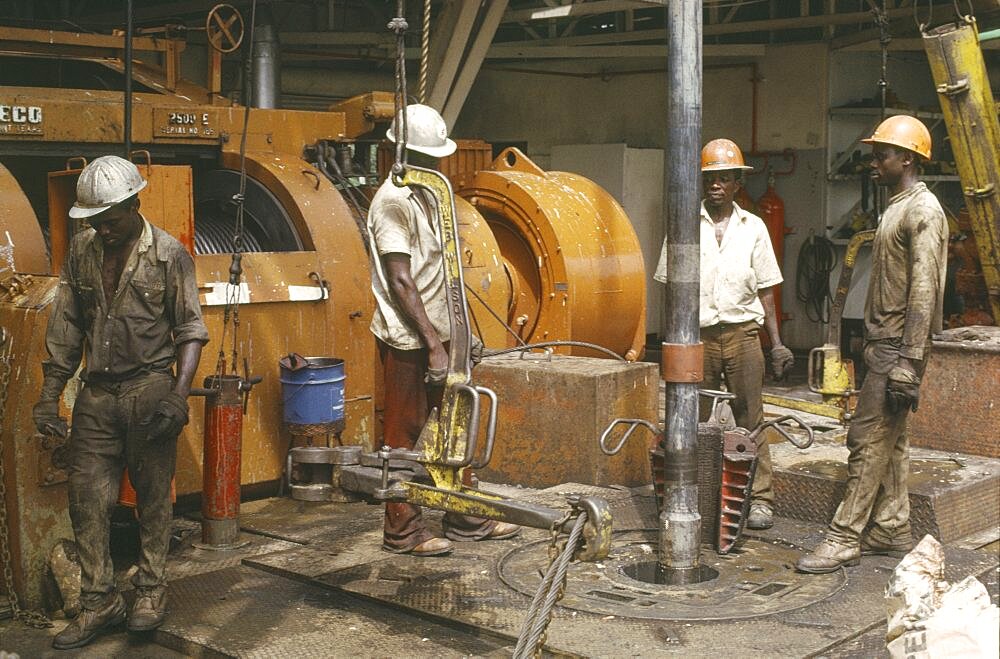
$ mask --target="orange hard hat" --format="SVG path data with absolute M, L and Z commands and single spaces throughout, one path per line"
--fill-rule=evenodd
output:
M 743 170 L 752 170 L 753 168 L 746 165 L 741 151 L 734 141 L 720 137 L 709 142 L 701 150 L 701 172 L 738 169 Z
M 930 158 L 932 141 L 929 131 L 923 122 L 914 117 L 907 115 L 894 115 L 884 120 L 875 130 L 871 137 L 860 141 L 867 144 L 882 143 L 897 146 L 914 152 L 926 159 Z

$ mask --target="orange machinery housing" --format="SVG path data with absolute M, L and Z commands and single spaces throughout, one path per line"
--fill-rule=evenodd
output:
M 195 383 L 214 372 L 220 348 L 230 355 L 234 334 L 240 361 L 248 359 L 250 373 L 265 379 L 255 388 L 243 426 L 242 484 L 272 492 L 292 439 L 283 426 L 277 361 L 287 352 L 345 359 L 345 425 L 339 441 L 371 448 L 379 444 L 380 363 L 369 325 L 373 311 L 367 250 L 358 227 L 359 209 L 305 154 L 317 146 L 375 143 L 392 117 L 392 94 L 374 93 L 353 98 L 323 112 L 253 108 L 246 130 L 246 229 L 238 329 L 223 328 L 235 207 L 231 198 L 239 189 L 244 108 L 177 77 L 177 58 L 184 44 L 167 39 L 137 39 L 138 45 L 163 52 L 164 67 L 137 66 L 133 77 L 147 88 L 132 97 L 132 144 L 146 152 L 135 157 L 150 184 L 141 196 L 143 214 L 193 249 L 202 306 L 210 338 Z M 621 207 L 602 189 L 578 175 L 543 171 L 514 149 L 489 164 L 479 141 L 442 164 L 456 184 L 464 267 L 475 324 L 488 347 L 524 341 L 580 340 L 594 342 L 635 360 L 645 340 L 644 269 L 638 241 Z M 0 324 L 10 332 L 11 379 L 4 392 L 2 443 L 12 559 L 18 590 L 29 604 L 38 602 L 45 557 L 58 538 L 70 537 L 63 472 L 51 465 L 52 448 L 35 436 L 30 413 L 40 389 L 45 327 L 67 241 L 76 228 L 67 215 L 83 160 L 123 149 L 123 94 L 112 91 L 0 86 L 0 106 L 18 110 L 0 114 L 0 254 L 12 255 L 7 268 L 0 267 Z M 93 49 L 120 47 L 120 38 L 0 28 L 0 60 L 26 52 L 59 54 L 60 48 Z M 181 497 L 201 492 L 203 413 L 196 403 L 178 447 L 177 491 Z M 121 71 L 121 62 L 106 54 L 95 66 Z M 71 408 L 76 389 L 72 382 L 64 395 L 65 413 Z M 591 354 L 586 349 L 562 347 L 563 354 Z

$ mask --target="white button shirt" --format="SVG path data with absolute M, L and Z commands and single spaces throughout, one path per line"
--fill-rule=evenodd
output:
M 721 323 L 731 324 L 753 321 L 762 326 L 765 313 L 758 295 L 758 291 L 781 283 L 783 279 L 763 220 L 733 204 L 733 213 L 720 245 L 715 236 L 715 226 L 702 201 L 700 217 L 700 297 L 699 326 L 705 328 Z M 667 252 L 665 242 L 653 279 L 666 283 Z

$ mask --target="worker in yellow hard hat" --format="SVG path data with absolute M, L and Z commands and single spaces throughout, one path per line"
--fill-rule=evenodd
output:
M 912 548 L 907 484 L 909 461 L 905 430 L 908 413 L 918 409 L 920 382 L 928 360 L 932 333 L 941 331 L 947 261 L 948 225 L 939 201 L 918 178 L 919 161 L 931 157 L 931 137 L 925 125 L 913 116 L 899 115 L 886 118 L 864 142 L 872 145 L 872 177 L 892 195 L 876 231 L 872 251 L 872 269 L 864 315 L 866 339 L 864 357 L 868 369 L 846 440 L 850 453 L 845 495 L 832 520 L 824 541 L 797 561 L 797 570 L 812 573 L 832 572 L 844 565 L 856 565 L 862 555 L 874 554 L 901 557 Z
M 739 207 L 734 200 L 741 186 L 743 173 L 753 168 L 746 165 L 740 148 L 729 139 L 715 139 L 706 144 L 700 154 L 704 193 L 700 216 L 700 298 L 699 321 L 704 352 L 702 388 L 718 390 L 724 375 L 728 391 L 736 396 L 731 405 L 737 426 L 752 430 L 763 422 L 762 388 L 765 369 L 765 360 L 758 335 L 762 326 L 767 331 L 772 347 L 770 358 L 775 377 L 781 380 L 794 363 L 793 353 L 781 342 L 774 301 L 774 287 L 783 281 L 766 226 L 761 218 Z M 772 527 L 774 493 L 772 487 L 772 467 L 765 433 L 760 434 L 758 450 L 758 463 L 747 526 L 753 530 Z M 665 244 L 654 279 L 666 283 L 666 248 Z M 710 405 L 702 404 L 701 421 L 710 419 Z

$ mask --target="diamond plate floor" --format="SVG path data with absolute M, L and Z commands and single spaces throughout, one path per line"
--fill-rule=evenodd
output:
M 850 656 L 850 643 L 863 657 L 870 645 L 858 645 L 867 632 L 884 629 L 883 587 L 895 562 L 887 558 L 873 557 L 843 572 L 843 585 L 823 600 L 779 614 L 716 622 L 693 620 L 649 620 L 604 610 L 589 613 L 584 606 L 557 609 L 547 637 L 549 651 L 582 656 L 621 656 L 675 654 L 694 657 L 731 653 L 798 657 L 837 651 L 829 656 Z M 505 555 L 523 545 L 548 539 L 544 532 L 526 529 L 519 538 L 504 541 L 460 544 L 451 556 L 428 559 L 388 555 L 376 550 L 380 531 L 377 525 L 361 536 L 343 535 L 329 528 L 309 544 L 246 559 L 245 565 L 333 590 L 346 592 L 389 607 L 411 612 L 448 624 L 476 628 L 514 640 L 531 597 L 507 587 L 500 578 L 500 565 Z M 567 493 L 583 489 L 609 497 L 617 526 L 640 528 L 652 526 L 652 498 L 643 492 L 563 485 L 546 491 L 520 490 L 522 498 L 558 506 Z M 754 544 L 765 547 L 770 543 L 786 552 L 787 546 L 810 547 L 821 538 L 819 526 L 781 518 L 769 532 L 752 534 Z M 966 550 L 947 548 L 949 580 L 990 570 L 997 565 L 996 557 Z M 541 548 L 538 562 L 545 563 L 545 551 Z M 782 569 L 792 571 L 791 562 L 785 562 Z
M 525 585 L 537 582 L 537 568 L 545 563 L 548 533 L 527 528 L 519 537 L 503 541 L 459 544 L 452 556 L 425 559 L 387 554 L 380 550 L 382 507 L 363 504 L 305 504 L 281 498 L 244 503 L 240 520 L 251 546 L 236 552 L 205 552 L 190 545 L 199 536 L 192 521 L 178 519 L 170 562 L 170 614 L 163 628 L 142 638 L 119 632 L 102 637 L 79 657 L 125 657 L 222 656 L 243 657 L 426 657 L 509 656 L 530 600 L 528 589 L 508 587 L 501 578 L 505 559 L 518 555 Z M 747 557 L 759 553 L 771 574 L 767 585 L 750 582 L 743 597 L 761 601 L 747 606 L 749 617 L 711 622 L 670 617 L 670 587 L 652 587 L 662 599 L 658 616 L 642 618 L 629 613 L 627 602 L 611 610 L 604 595 L 600 606 L 588 606 L 587 589 L 574 582 L 565 607 L 557 607 L 547 635 L 547 649 L 556 655 L 610 657 L 678 655 L 688 657 L 717 657 L 720 653 L 772 657 L 815 656 L 837 658 L 884 656 L 885 615 L 882 592 L 895 560 L 874 557 L 836 575 L 813 601 L 792 605 L 778 600 L 801 588 L 766 586 L 793 582 L 790 574 L 795 547 L 809 548 L 821 538 L 821 526 L 779 517 L 773 530 L 752 533 L 741 547 Z M 569 484 L 545 490 L 492 486 L 503 495 L 563 507 L 567 493 L 588 493 L 607 497 L 618 529 L 647 529 L 655 525 L 652 488 L 602 488 Z M 980 575 L 996 601 L 998 556 L 994 542 L 986 552 L 946 546 L 948 580 L 956 581 L 970 574 Z M 47 649 L 55 630 L 21 630 L 8 621 L 0 624 L 0 649 L 28 656 L 64 656 Z M 577 572 L 576 580 L 590 579 L 594 571 L 618 569 L 609 561 Z M 440 512 L 426 513 L 432 529 L 439 523 Z M 638 537 L 629 551 L 639 551 L 648 538 Z M 651 598 L 632 598 L 640 605 Z

